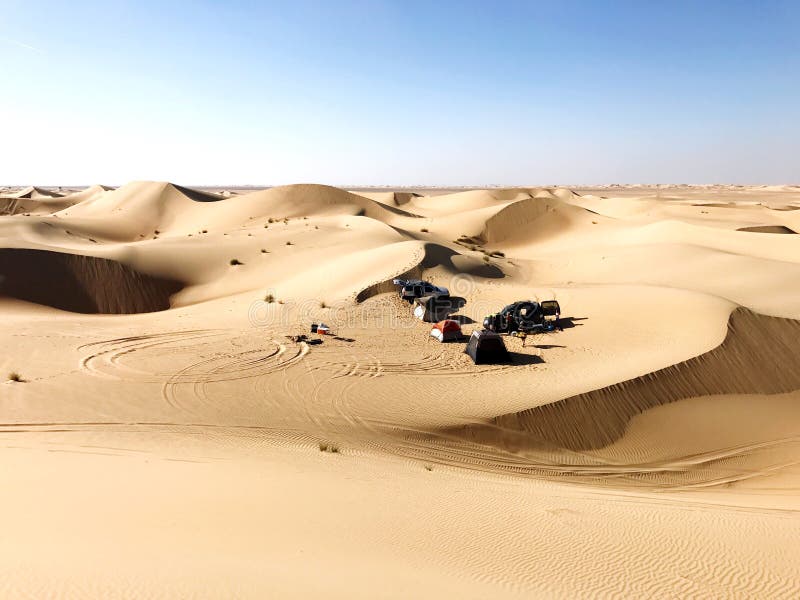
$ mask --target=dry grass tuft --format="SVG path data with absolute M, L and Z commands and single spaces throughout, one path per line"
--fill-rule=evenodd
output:
M 334 444 L 326 442 L 319 442 L 319 449 L 321 452 L 334 453 L 339 453 L 339 447 Z

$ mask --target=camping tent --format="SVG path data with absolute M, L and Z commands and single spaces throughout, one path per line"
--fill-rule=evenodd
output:
M 459 340 L 462 335 L 460 324 L 454 320 L 447 319 L 436 323 L 431 330 L 430 335 L 435 338 L 440 342 L 445 342 Z
M 431 296 L 427 296 L 415 299 L 413 314 L 418 318 L 426 322 L 430 322 L 435 323 L 445 319 L 452 313 L 457 311 L 465 303 L 462 299 L 453 297 Z
M 465 351 L 473 360 L 475 364 L 489 364 L 510 362 L 511 358 L 505 346 L 502 338 L 497 334 L 491 331 L 483 329 L 474 331 L 467 344 Z

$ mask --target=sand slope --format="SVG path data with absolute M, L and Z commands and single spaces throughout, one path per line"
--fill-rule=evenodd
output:
M 165 182 L 134 182 L 113 190 L 96 185 L 83 191 L 9 190 L 0 196 L 0 410 L 0 464 L 6 490 L 0 505 L 9 518 L 0 541 L 0 594 L 11 597 L 437 597 L 798 597 L 800 568 L 793 549 L 800 534 L 800 364 L 800 216 L 800 189 L 793 187 L 674 187 L 536 188 L 442 191 L 353 191 L 309 183 L 259 190 L 200 190 Z M 475 366 L 459 344 L 438 344 L 393 292 L 392 279 L 398 276 L 425 277 L 467 301 L 456 317 L 468 335 L 486 316 L 516 299 L 559 299 L 563 330 L 522 340 L 507 338 L 512 364 Z M 336 336 L 297 341 L 312 321 L 330 323 Z

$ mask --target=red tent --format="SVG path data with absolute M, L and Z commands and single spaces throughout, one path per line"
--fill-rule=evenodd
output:
M 462 333 L 460 325 L 456 320 L 446 319 L 435 324 L 431 330 L 430 335 L 439 341 L 442 342 L 458 340 L 462 337 Z

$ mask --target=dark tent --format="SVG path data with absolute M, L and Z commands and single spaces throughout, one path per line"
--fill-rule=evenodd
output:
M 512 360 L 505 346 L 502 338 L 497 334 L 491 331 L 483 329 L 474 331 L 467 344 L 465 351 L 473 360 L 475 364 L 486 364 L 507 363 Z
M 426 322 L 436 323 L 448 318 L 451 314 L 458 311 L 466 302 L 463 298 L 447 296 L 426 296 L 414 300 L 414 307 L 413 314 L 418 318 Z

